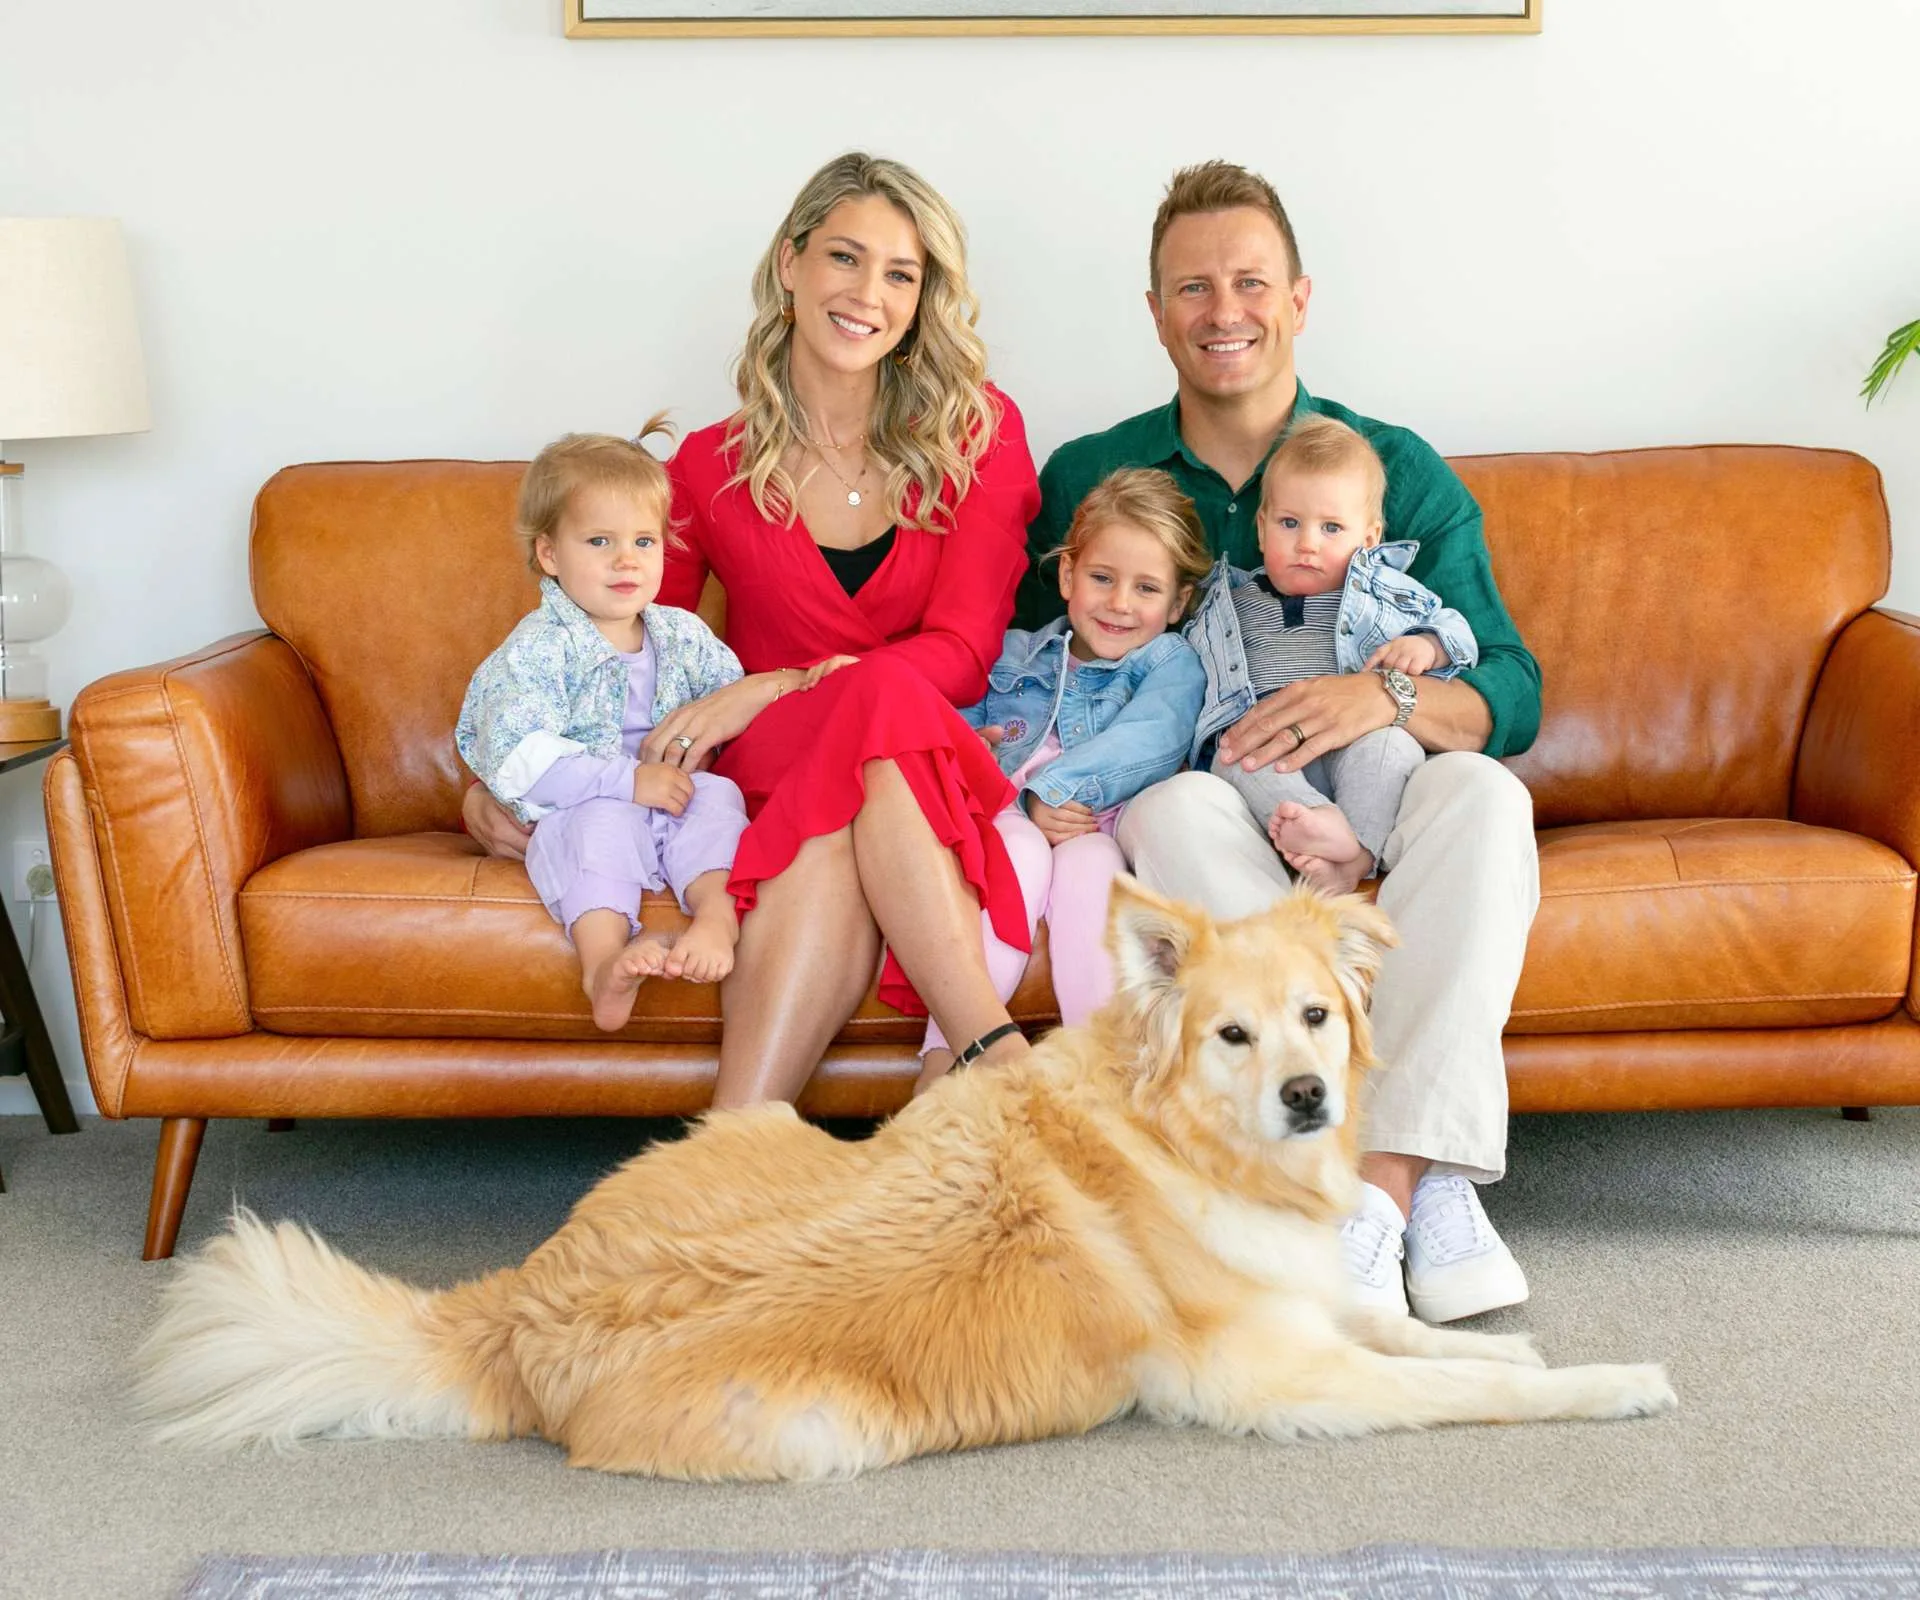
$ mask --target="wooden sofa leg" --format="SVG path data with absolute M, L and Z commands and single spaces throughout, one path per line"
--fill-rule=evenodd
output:
M 1848 1106 L 1842 1108 L 1842 1115 L 1845 1120 L 1862 1122 L 1871 1121 L 1871 1109 L 1863 1106 Z
M 271 1118 L 266 1121 L 266 1131 L 270 1133 L 279 1133 L 292 1130 L 296 1124 L 295 1118 Z
M 157 1153 L 143 1259 L 150 1261 L 172 1256 L 206 1127 L 206 1118 L 163 1118 Z

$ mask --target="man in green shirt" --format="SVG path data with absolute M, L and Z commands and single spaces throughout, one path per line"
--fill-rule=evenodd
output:
M 1334 675 L 1289 684 L 1261 700 L 1220 738 L 1224 758 L 1291 772 L 1379 727 L 1403 725 L 1431 755 L 1408 784 L 1398 823 L 1381 853 L 1380 901 L 1402 936 L 1376 983 L 1372 1017 L 1382 1072 L 1365 1129 L 1362 1205 L 1343 1236 L 1360 1300 L 1444 1322 L 1526 1299 L 1526 1278 L 1488 1221 L 1472 1186 L 1504 1173 L 1507 1095 L 1501 1041 L 1539 892 L 1530 796 L 1493 757 L 1526 749 L 1539 727 L 1539 673 L 1495 587 L 1477 504 L 1440 456 L 1418 436 L 1311 395 L 1295 375 L 1294 337 L 1304 329 L 1311 290 L 1284 207 L 1265 180 L 1231 163 L 1211 162 L 1176 173 L 1153 225 L 1148 305 L 1178 378 L 1172 403 L 1059 447 L 1042 472 L 1043 507 L 1029 534 L 1035 566 L 1020 594 L 1019 625 L 1033 628 L 1060 611 L 1057 587 L 1040 581 L 1038 559 L 1056 547 L 1084 492 L 1120 466 L 1164 467 L 1195 502 L 1216 553 L 1248 569 L 1261 565 L 1256 521 L 1264 463 L 1298 418 L 1332 414 L 1368 437 L 1387 468 L 1384 539 L 1420 541 L 1411 573 L 1467 617 L 1480 647 L 1479 665 L 1453 679 Z M 1291 887 L 1285 866 L 1231 785 L 1207 772 L 1185 772 L 1143 793 L 1124 812 L 1118 839 L 1143 883 L 1224 917 L 1256 912 Z

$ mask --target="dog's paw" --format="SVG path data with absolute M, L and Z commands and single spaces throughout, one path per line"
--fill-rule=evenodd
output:
M 1606 1375 L 1606 1386 L 1609 1391 L 1606 1409 L 1596 1414 L 1612 1418 L 1624 1418 L 1656 1415 L 1677 1409 L 1678 1399 L 1663 1366 L 1654 1364 L 1612 1366 L 1601 1369 Z
M 1535 1368 L 1546 1368 L 1547 1361 L 1536 1348 L 1532 1334 L 1520 1333 L 1505 1335 L 1482 1335 L 1474 1353 L 1482 1358 Z

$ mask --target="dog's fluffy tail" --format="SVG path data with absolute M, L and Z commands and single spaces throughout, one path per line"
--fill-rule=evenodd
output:
M 164 1293 L 160 1320 L 140 1351 L 135 1403 L 161 1439 L 213 1449 L 260 1443 L 282 1449 L 315 1437 L 506 1437 L 526 1404 L 507 1357 L 504 1301 L 518 1272 L 505 1271 L 440 1295 L 358 1267 L 334 1251 L 311 1230 L 287 1221 L 270 1227 L 248 1210 L 237 1209 L 230 1230 L 180 1265 Z

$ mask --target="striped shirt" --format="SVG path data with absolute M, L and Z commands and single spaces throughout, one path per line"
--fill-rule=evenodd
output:
M 1255 573 L 1254 580 L 1231 591 L 1252 694 L 1257 699 L 1302 679 L 1337 674 L 1335 629 L 1343 597 L 1342 591 L 1299 597 L 1277 593 L 1264 571 Z

